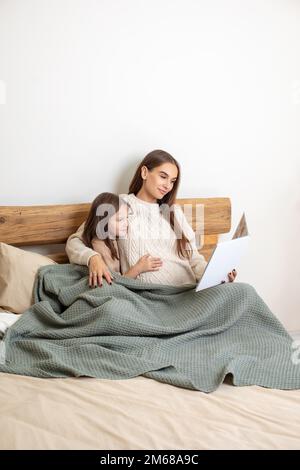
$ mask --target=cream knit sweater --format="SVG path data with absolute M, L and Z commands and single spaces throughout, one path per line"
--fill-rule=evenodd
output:
M 117 240 L 119 252 L 121 269 L 117 269 L 119 264 L 112 260 L 108 250 L 103 241 L 97 243 L 97 252 L 85 246 L 81 238 L 84 226 L 84 222 L 79 228 L 77 232 L 69 237 L 65 248 L 71 263 L 88 265 L 90 257 L 98 253 L 102 254 L 103 259 L 110 270 L 125 272 L 131 267 L 144 255 L 148 253 L 153 256 L 162 258 L 163 264 L 159 271 L 146 272 L 139 275 L 138 279 L 146 282 L 173 285 L 193 284 L 200 279 L 207 264 L 204 257 L 197 250 L 194 233 L 179 205 L 174 206 L 176 220 L 191 244 L 192 250 L 190 259 L 179 257 L 176 251 L 176 235 L 169 223 L 162 214 L 158 203 L 146 202 L 138 198 L 133 194 L 121 194 L 122 199 L 126 200 L 129 207 L 128 216 L 128 233 L 126 238 Z

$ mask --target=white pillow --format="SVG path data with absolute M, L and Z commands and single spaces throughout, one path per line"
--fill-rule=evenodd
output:
M 8 312 L 1 310 L 0 313 L 0 338 L 2 338 L 3 337 L 6 330 L 14 323 L 20 318 L 20 316 L 10 312 Z

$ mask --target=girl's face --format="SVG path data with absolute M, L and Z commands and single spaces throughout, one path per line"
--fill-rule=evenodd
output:
M 149 171 L 146 166 L 142 167 L 141 175 L 143 179 L 143 184 L 145 191 L 155 199 L 162 199 L 167 193 L 171 191 L 177 178 L 178 174 L 178 170 L 175 164 L 169 163 L 165 163 Z
M 108 228 L 109 236 L 112 238 L 120 237 L 121 238 L 126 236 L 128 227 L 128 208 L 127 204 L 121 204 L 121 205 L 118 212 L 117 212 L 111 217 L 110 218 L 108 222 Z

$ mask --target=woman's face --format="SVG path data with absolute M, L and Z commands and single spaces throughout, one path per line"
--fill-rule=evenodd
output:
M 108 228 L 109 236 L 112 238 L 120 237 L 121 238 L 126 236 L 128 227 L 128 208 L 127 204 L 122 204 L 120 207 L 119 211 L 117 212 L 111 217 L 110 218 L 108 222 Z
M 144 188 L 153 198 L 158 199 L 162 199 L 167 193 L 171 191 L 178 176 L 178 170 L 175 164 L 169 163 L 165 163 L 149 171 L 145 165 L 141 170 L 141 174 L 143 179 Z

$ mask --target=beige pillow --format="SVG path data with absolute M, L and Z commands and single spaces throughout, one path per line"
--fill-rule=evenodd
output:
M 0 307 L 14 313 L 22 313 L 33 304 L 33 288 L 36 274 L 39 267 L 51 264 L 58 264 L 49 258 L 40 254 L 23 250 L 0 242 Z

